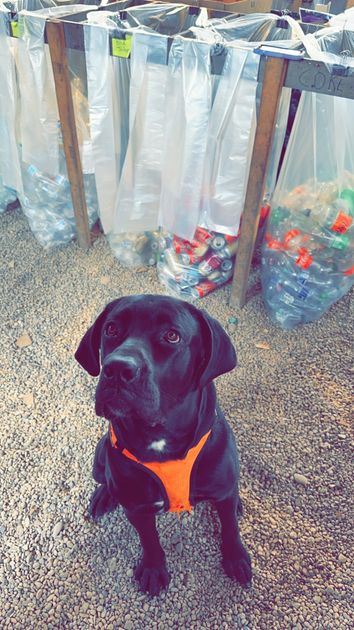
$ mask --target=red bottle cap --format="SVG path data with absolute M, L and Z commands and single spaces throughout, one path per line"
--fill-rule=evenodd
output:
M 342 234 L 346 232 L 352 224 L 353 220 L 350 216 L 341 211 L 340 211 L 337 216 L 335 221 L 331 227 L 330 228 L 331 230 L 339 233 Z
M 276 250 L 280 250 L 284 249 L 284 244 L 280 241 L 274 239 L 270 239 L 267 243 L 267 247 L 270 249 Z
M 344 274 L 342 275 L 349 276 L 354 274 L 354 264 L 352 267 L 342 273 Z

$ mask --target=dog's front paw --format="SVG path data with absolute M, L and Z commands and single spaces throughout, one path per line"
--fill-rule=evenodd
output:
M 142 558 L 135 570 L 134 576 L 138 580 L 141 590 L 148 593 L 151 596 L 157 596 L 162 589 L 168 589 L 170 578 L 164 559 L 159 563 L 151 563 Z
M 252 579 L 252 569 L 250 556 L 242 544 L 240 544 L 233 547 L 223 548 L 222 552 L 223 558 L 222 562 L 225 573 L 231 578 L 237 580 L 242 586 L 250 583 Z
M 101 485 L 96 488 L 91 497 L 88 509 L 88 511 L 91 517 L 96 520 L 103 516 L 104 514 L 112 511 L 118 506 L 118 502 L 112 498 L 109 493 L 106 485 Z

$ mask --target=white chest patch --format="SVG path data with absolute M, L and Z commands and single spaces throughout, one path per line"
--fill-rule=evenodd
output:
M 161 439 L 153 442 L 150 444 L 149 449 L 156 450 L 154 451 L 162 452 L 164 449 L 166 445 L 166 441 L 165 439 Z

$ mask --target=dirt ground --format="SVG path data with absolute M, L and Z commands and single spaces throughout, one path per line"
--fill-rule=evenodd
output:
M 80 368 L 72 356 L 83 333 L 106 303 L 119 295 L 147 292 L 164 293 L 153 268 L 137 273 L 119 266 L 102 236 L 86 254 L 74 244 L 47 253 L 37 244 L 20 210 L 0 216 L 1 266 L 1 331 L 0 532 L 0 627 L 4 629 L 184 630 L 223 629 L 275 629 L 348 630 L 354 626 L 352 601 L 353 469 L 350 417 L 353 397 L 353 303 L 348 294 L 317 322 L 289 332 L 274 326 L 268 319 L 259 292 L 240 310 L 228 307 L 229 287 L 223 288 L 199 302 L 228 330 L 238 352 L 238 369 L 216 381 L 221 404 L 237 437 L 241 461 L 241 493 L 245 511 L 241 524 L 242 536 L 253 558 L 254 578 L 251 588 L 243 589 L 223 574 L 219 549 L 220 531 L 214 510 L 203 503 L 191 517 L 168 514 L 159 518 L 159 530 L 172 577 L 169 592 L 154 600 L 139 592 L 132 574 L 140 553 L 137 538 L 120 509 L 93 525 L 86 517 L 87 502 L 95 485 L 90 473 L 95 445 L 106 429 L 105 420 L 96 418 L 93 405 L 95 381 Z M 237 324 L 230 325 L 229 317 L 237 317 Z

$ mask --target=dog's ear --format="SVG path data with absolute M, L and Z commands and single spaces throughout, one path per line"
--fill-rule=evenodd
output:
M 199 316 L 202 321 L 202 339 L 205 351 L 204 367 L 201 374 L 199 386 L 203 387 L 208 383 L 218 376 L 232 370 L 237 364 L 237 358 L 235 349 L 229 337 L 219 322 L 212 317 L 205 311 L 199 311 Z
M 102 329 L 108 314 L 120 300 L 116 300 L 108 304 L 92 325 L 83 336 L 75 353 L 75 358 L 82 367 L 92 376 L 98 376 L 100 372 L 100 346 Z

